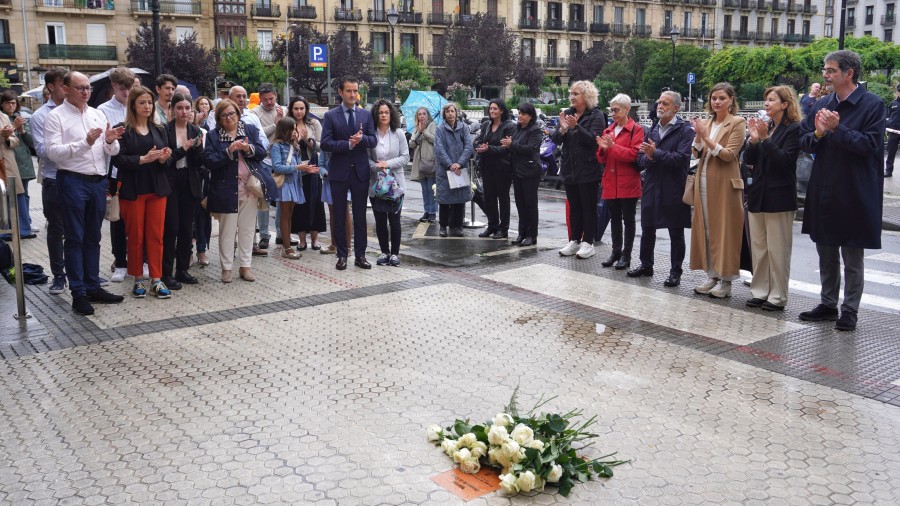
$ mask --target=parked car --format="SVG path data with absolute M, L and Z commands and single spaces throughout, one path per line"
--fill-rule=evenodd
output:
M 467 100 L 467 106 L 474 106 L 487 107 L 490 102 L 488 99 L 480 98 L 471 98 Z

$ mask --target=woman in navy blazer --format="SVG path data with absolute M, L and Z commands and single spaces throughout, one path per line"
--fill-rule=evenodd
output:
M 750 288 L 752 297 L 746 304 L 750 307 L 761 307 L 766 310 L 777 311 L 783 310 L 787 300 L 792 244 L 792 226 L 797 208 L 796 165 L 799 149 L 800 125 L 801 117 L 799 105 L 793 91 L 787 85 L 768 88 L 764 94 L 766 113 L 772 122 L 754 118 L 750 119 L 748 127 L 750 135 L 744 157 L 744 162 L 753 167 L 747 182 L 747 203 L 753 266 L 753 276 Z

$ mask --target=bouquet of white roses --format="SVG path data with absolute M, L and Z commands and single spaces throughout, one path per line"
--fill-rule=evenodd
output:
M 533 414 L 542 406 L 554 398 L 540 400 L 525 416 L 519 416 L 516 404 L 517 388 L 504 412 L 496 415 L 491 421 L 478 425 L 471 425 L 469 421 L 457 419 L 452 427 L 442 428 L 434 424 L 426 429 L 428 440 L 441 447 L 459 466 L 463 472 L 473 474 L 479 472 L 483 464 L 501 469 L 500 486 L 504 492 L 511 495 L 519 492 L 542 491 L 547 483 L 557 486 L 562 496 L 567 496 L 575 483 L 588 481 L 595 475 L 608 478 L 614 474 L 611 468 L 629 461 L 608 460 L 615 452 L 589 461 L 577 453 L 594 443 L 587 441 L 600 436 L 586 431 L 598 421 L 596 415 L 576 425 L 574 419 L 581 416 L 581 410 L 573 410 L 563 414 Z

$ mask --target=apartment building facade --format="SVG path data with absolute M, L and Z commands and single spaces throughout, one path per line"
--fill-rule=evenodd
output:
M 445 33 L 453 24 L 465 24 L 475 13 L 484 13 L 497 18 L 520 37 L 520 50 L 551 74 L 566 78 L 569 57 L 603 39 L 624 42 L 633 37 L 669 40 L 673 27 L 678 27 L 680 43 L 692 43 L 712 48 L 733 45 L 805 44 L 822 35 L 825 0 L 399 0 L 393 7 L 401 14 L 394 32 L 394 51 L 408 51 L 433 68 L 444 65 L 439 49 Z M 87 72 L 101 71 L 125 61 L 127 38 L 133 36 L 140 22 L 151 18 L 150 0 L 0 0 L 0 64 L 17 71 L 23 86 L 38 86 L 42 69 L 58 64 Z M 352 37 L 371 45 L 378 61 L 389 62 L 391 29 L 386 15 L 393 5 L 387 0 L 160 0 L 161 22 L 171 27 L 177 37 L 196 31 L 199 43 L 207 47 L 228 48 L 245 39 L 256 42 L 264 59 L 268 58 L 274 40 L 293 23 L 313 23 L 319 31 L 330 32 L 344 26 Z M 880 4 L 879 0 L 861 0 L 865 3 Z
M 897 26 L 897 9 L 900 1 L 888 0 L 846 0 L 845 34 L 859 37 L 867 35 L 875 37 L 885 42 L 897 42 L 895 33 Z M 836 27 L 839 22 L 839 18 L 836 14 L 834 22 Z M 836 0 L 825 0 L 830 4 Z

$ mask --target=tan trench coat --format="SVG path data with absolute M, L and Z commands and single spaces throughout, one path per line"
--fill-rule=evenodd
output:
M 694 150 L 695 154 L 701 162 L 694 184 L 694 192 L 696 200 L 692 222 L 690 268 L 694 270 L 709 270 L 710 267 L 721 276 L 739 276 L 741 244 L 744 219 L 742 198 L 744 185 L 740 175 L 738 155 L 745 139 L 746 122 L 744 118 L 729 115 L 724 121 L 714 140 L 722 147 L 718 155 L 710 158 L 706 166 L 709 218 L 709 246 L 711 259 L 706 257 L 706 235 L 704 229 L 703 209 L 700 200 L 700 170 L 708 150 L 706 146 L 700 151 Z M 712 118 L 708 126 L 712 129 Z
M 19 137 L 14 133 L 9 137 L 8 142 L 0 137 L 0 153 L 2 153 L 2 157 L 5 161 L 6 169 L 6 177 L 15 176 L 16 180 L 16 194 L 24 194 L 24 187 L 22 183 L 15 157 L 15 149 L 19 143 Z M 4 113 L 0 112 L 0 130 L 8 126 L 13 126 L 8 116 Z

